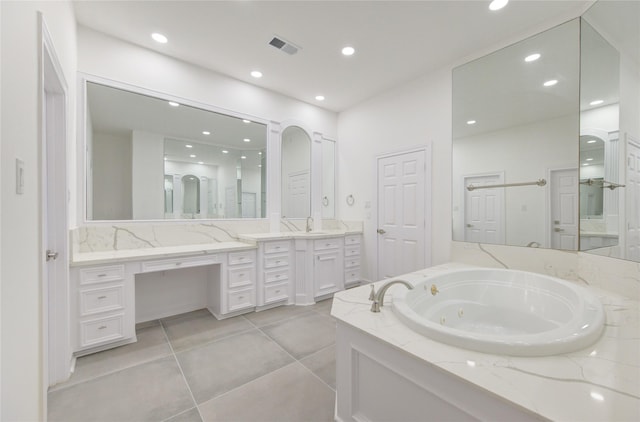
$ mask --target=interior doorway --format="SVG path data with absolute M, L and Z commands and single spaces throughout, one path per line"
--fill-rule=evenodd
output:
M 626 195 L 625 200 L 626 208 L 625 229 L 625 258 L 636 262 L 640 262 L 640 217 L 639 213 L 640 207 L 640 143 L 627 136 L 627 176 L 625 184 Z
M 464 218 L 463 224 L 464 242 L 500 244 L 505 244 L 505 208 L 504 187 L 494 188 L 489 188 L 485 186 L 500 185 L 504 184 L 504 172 L 476 175 L 463 175 L 464 208 L 463 213 Z M 468 186 L 482 187 L 484 188 L 468 190 Z
M 578 231 L 579 205 L 578 190 L 579 182 L 577 169 L 553 169 L 549 171 L 549 193 L 550 213 L 548 229 L 550 241 L 550 247 L 554 249 L 571 250 L 578 250 Z

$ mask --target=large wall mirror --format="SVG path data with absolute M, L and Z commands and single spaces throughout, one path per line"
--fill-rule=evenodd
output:
M 281 189 L 282 195 L 281 214 L 283 218 L 305 218 L 311 216 L 311 139 L 305 130 L 297 126 L 289 126 L 282 133 L 281 137 L 282 141 L 281 146 L 281 180 L 282 184 Z
M 98 83 L 86 81 L 86 210 L 87 220 L 123 220 L 233 218 L 261 218 L 266 216 L 266 161 L 267 125 L 258 122 L 187 105 Z
M 599 1 L 583 16 L 453 70 L 453 240 L 585 251 L 640 262 L 640 143 L 640 2 Z

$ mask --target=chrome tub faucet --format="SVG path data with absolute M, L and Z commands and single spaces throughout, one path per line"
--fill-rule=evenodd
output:
M 371 312 L 380 312 L 380 307 L 383 307 L 384 296 L 386 292 L 392 285 L 397 284 L 402 284 L 406 286 L 409 290 L 413 290 L 413 286 L 409 283 L 403 280 L 393 280 L 383 285 L 376 294 L 373 284 L 371 287 L 371 292 L 369 298 L 372 301 Z

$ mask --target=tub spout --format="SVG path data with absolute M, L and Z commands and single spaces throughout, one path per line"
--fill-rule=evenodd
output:
M 371 312 L 380 312 L 380 307 L 383 307 L 384 296 L 389 287 L 395 284 L 402 284 L 406 286 L 410 291 L 414 287 L 409 283 L 403 280 L 394 280 L 385 284 L 379 289 L 376 294 L 373 288 L 373 286 L 370 298 L 373 302 L 371 308 Z

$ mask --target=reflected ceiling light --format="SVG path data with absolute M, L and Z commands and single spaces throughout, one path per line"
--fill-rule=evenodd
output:
M 593 161 L 593 158 L 586 158 L 586 161 Z
M 545 81 L 543 85 L 546 87 L 552 86 L 557 84 L 559 80 L 553 79 L 552 80 Z
M 592 140 L 587 141 L 588 144 L 596 143 L 597 141 L 592 139 Z
M 589 166 L 589 163 L 583 163 L 583 166 Z
M 257 166 L 260 168 L 263 166 L 260 164 Z
M 324 101 L 325 99 L 326 98 L 322 95 L 318 95 L 314 98 L 318 101 Z
M 186 144 L 185 147 L 188 148 L 192 148 L 193 146 L 189 144 Z
M 258 155 L 262 155 L 262 152 L 260 151 L 259 150 Z
M 151 35 L 152 39 L 159 43 L 164 44 L 168 42 L 168 38 L 162 34 L 158 33 L 152 33 Z
M 251 121 L 246 119 L 241 120 L 245 123 L 251 123 Z
M 200 165 L 205 164 L 201 161 L 198 161 L 198 164 L 202 164 Z
M 246 159 L 246 156 L 241 156 L 241 159 Z
M 535 53 L 530 55 L 526 57 L 525 58 L 525 62 L 532 62 L 537 60 L 542 56 L 538 53 Z
M 255 70 L 251 72 L 251 76 L 255 78 L 260 78 L 264 75 L 259 71 Z
M 341 51 L 344 56 L 350 56 L 354 54 L 355 53 L 355 49 L 353 47 L 349 46 L 345 46 Z
M 252 141 L 248 138 L 244 138 L 243 141 L 246 142 L 250 142 Z
M 223 155 L 224 154 L 226 154 L 230 151 L 226 150 L 222 150 Z
M 174 107 L 178 107 L 180 104 L 176 102 L 170 101 L 168 102 L 170 106 Z
M 197 156 L 195 154 L 191 154 L 190 157 L 190 158 L 194 158 Z
M 469 120 L 466 122 L 468 125 L 472 125 L 476 123 L 476 120 Z
M 489 8 L 490 10 L 495 11 L 499 10 L 503 8 L 507 5 L 509 0 L 494 0 L 490 3 Z
M 208 131 L 203 131 L 202 134 L 205 135 L 210 135 L 210 132 Z
M 601 100 L 595 100 L 589 103 L 591 104 L 589 105 L 593 106 L 602 104 L 605 101 Z
M 167 157 L 164 157 L 165 162 L 167 159 Z

